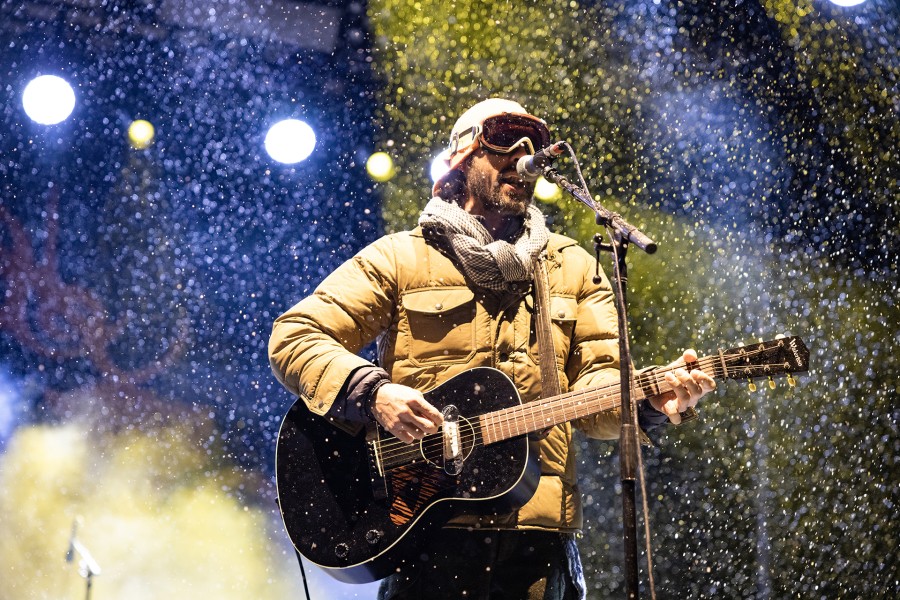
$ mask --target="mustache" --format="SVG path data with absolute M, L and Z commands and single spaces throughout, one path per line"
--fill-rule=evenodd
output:
M 501 173 L 498 179 L 500 183 L 507 183 L 515 185 L 525 185 L 529 183 L 529 182 L 519 175 L 515 168 L 505 170 Z

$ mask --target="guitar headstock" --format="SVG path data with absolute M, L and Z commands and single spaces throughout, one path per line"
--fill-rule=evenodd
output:
M 807 371 L 809 366 L 809 349 L 799 337 L 785 337 L 779 339 L 736 347 L 719 352 L 720 367 L 724 369 L 723 378 L 745 380 Z

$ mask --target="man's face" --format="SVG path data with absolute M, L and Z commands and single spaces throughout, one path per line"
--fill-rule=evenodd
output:
M 525 216 L 534 192 L 535 182 L 526 182 L 516 171 L 516 164 L 519 158 L 526 155 L 526 150 L 521 147 L 508 154 L 494 154 L 480 148 L 473 152 L 466 174 L 470 206 L 465 208 L 476 215 L 491 212 L 507 216 Z

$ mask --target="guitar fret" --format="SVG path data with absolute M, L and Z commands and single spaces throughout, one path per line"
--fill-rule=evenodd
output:
M 492 414 L 488 415 L 489 419 L 489 425 L 487 430 L 489 431 L 490 443 L 492 443 L 497 440 L 498 436 L 496 429 L 496 417 Z

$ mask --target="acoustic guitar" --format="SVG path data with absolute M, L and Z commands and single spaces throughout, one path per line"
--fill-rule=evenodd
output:
M 376 424 L 355 435 L 310 412 L 302 400 L 297 400 L 282 421 L 276 448 L 276 480 L 279 505 L 287 533 L 298 553 L 340 581 L 355 583 L 372 582 L 419 560 L 416 549 L 429 532 L 460 512 L 482 514 L 502 514 L 525 504 L 535 491 L 540 474 L 538 446 L 530 434 L 561 423 L 617 408 L 621 402 L 619 383 L 575 391 L 523 404 L 513 383 L 501 372 L 487 366 L 463 372 L 423 395 L 444 415 L 440 431 L 412 444 L 403 443 Z M 786 375 L 791 386 L 796 383 L 791 374 L 808 370 L 809 350 L 797 336 L 784 338 L 728 349 L 700 359 L 686 368 L 701 368 L 716 379 L 747 380 L 755 390 L 754 380 Z M 635 401 L 671 390 L 664 378 L 666 367 L 640 373 L 634 380 L 632 395 Z

